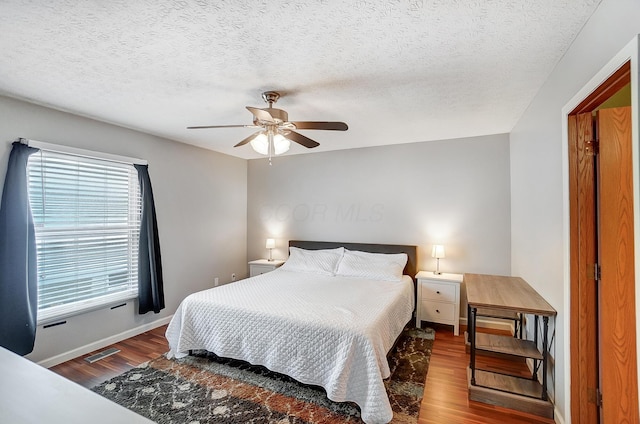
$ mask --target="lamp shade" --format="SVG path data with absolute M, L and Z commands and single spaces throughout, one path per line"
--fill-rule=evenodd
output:
M 275 155 L 279 155 L 286 152 L 290 149 L 290 145 L 291 145 L 290 141 L 280 134 L 276 134 L 273 138 L 274 148 L 274 153 Z
M 269 155 L 270 148 L 271 148 L 270 144 L 269 137 L 265 132 L 261 132 L 249 143 L 255 151 L 263 155 Z M 273 154 L 278 155 L 287 152 L 290 148 L 291 142 L 282 135 L 278 133 L 274 135 L 272 139 L 273 147 Z
M 264 246 L 268 249 L 272 249 L 275 248 L 275 240 L 271 238 L 267 238 L 269 239 L 266 239 L 266 246 Z
M 263 131 L 253 139 L 250 143 L 251 147 L 258 153 L 264 155 L 268 155 L 269 151 L 269 144 L 267 136 Z
M 432 257 L 437 258 L 445 258 L 445 250 L 443 245 L 433 245 L 432 253 Z

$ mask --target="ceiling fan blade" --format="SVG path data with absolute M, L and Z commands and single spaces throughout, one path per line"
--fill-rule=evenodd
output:
M 290 123 L 295 125 L 298 130 L 306 130 L 310 129 L 325 130 L 329 130 L 346 131 L 348 128 L 347 124 L 343 122 L 337 122 L 315 121 L 294 121 Z
M 319 146 L 319 143 L 303 135 L 293 131 L 291 131 L 285 135 L 285 139 L 286 138 L 308 148 L 313 148 Z
M 254 125 L 214 125 L 212 126 L 191 126 L 186 128 L 189 129 L 200 129 L 219 128 L 259 128 L 258 126 Z
M 259 132 L 254 133 L 241 141 L 235 145 L 233 146 L 236 147 L 242 146 L 250 142 L 261 133 L 261 131 L 257 131 Z
M 270 113 L 262 109 L 261 109 L 248 106 L 245 108 L 250 111 L 255 117 L 257 119 L 261 121 L 271 122 L 275 123 L 276 122 Z

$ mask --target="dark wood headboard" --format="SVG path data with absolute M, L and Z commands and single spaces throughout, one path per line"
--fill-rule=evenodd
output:
M 343 247 L 350 250 L 355 250 L 376 253 L 406 253 L 408 257 L 407 263 L 404 269 L 404 274 L 410 276 L 415 282 L 415 276 L 417 272 L 417 246 L 405 245 L 374 244 L 358 243 L 329 242 L 319 241 L 312 241 L 290 240 L 288 245 L 295 247 L 311 250 L 328 249 Z

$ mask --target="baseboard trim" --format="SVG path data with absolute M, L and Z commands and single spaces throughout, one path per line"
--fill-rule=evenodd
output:
M 136 327 L 120 333 L 91 343 L 37 362 L 37 364 L 43 367 L 48 368 L 78 357 L 121 341 L 135 336 L 169 323 L 173 315 L 159 319 L 158 320 Z

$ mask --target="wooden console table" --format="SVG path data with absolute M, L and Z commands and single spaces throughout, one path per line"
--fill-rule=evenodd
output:
M 553 408 L 548 399 L 547 389 L 548 349 L 548 335 L 549 317 L 557 315 L 555 309 L 521 278 L 502 276 L 474 274 L 464 274 L 468 305 L 468 328 L 470 347 L 469 386 L 469 399 L 520 410 L 542 416 L 553 417 Z M 514 337 L 476 332 L 476 320 L 479 308 L 534 315 L 535 319 L 533 335 L 533 340 L 527 340 L 520 332 L 520 337 Z M 476 352 L 494 352 L 514 357 L 529 358 L 533 360 L 533 371 L 530 379 L 492 371 L 476 369 Z M 542 364 L 542 384 L 538 383 L 537 372 Z M 539 329 L 539 318 L 542 318 L 543 328 Z M 537 348 L 541 337 L 541 349 Z

